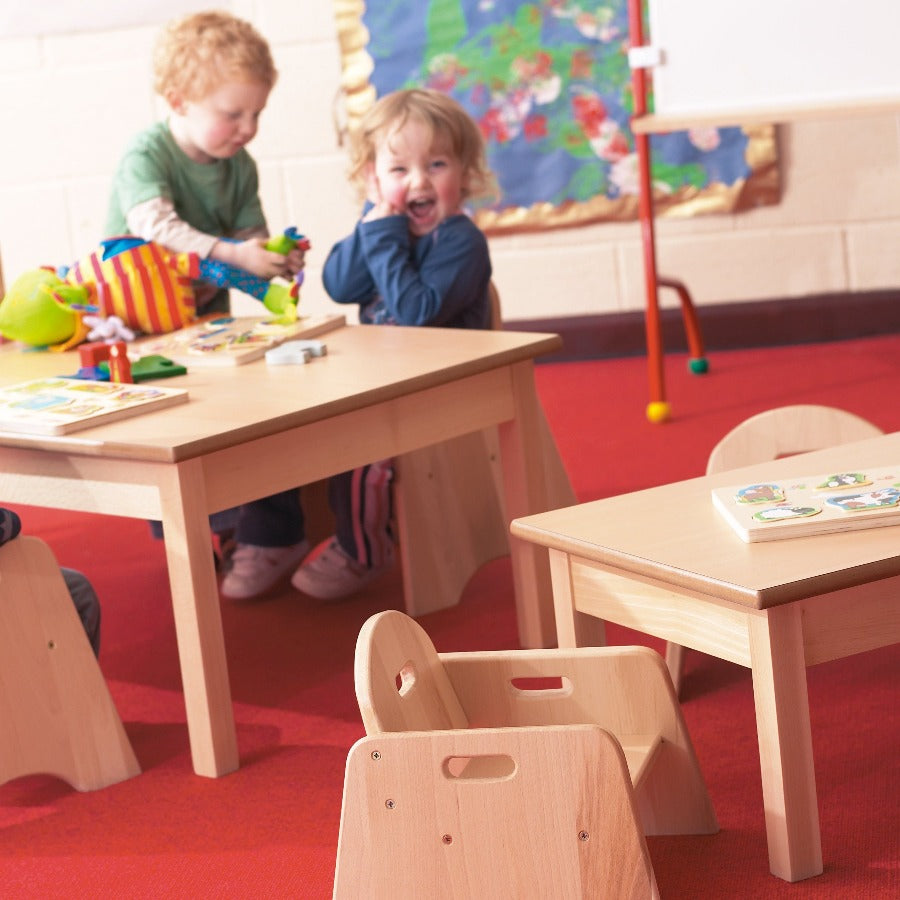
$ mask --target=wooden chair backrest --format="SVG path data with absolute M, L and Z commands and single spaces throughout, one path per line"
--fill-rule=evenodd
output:
M 499 292 L 492 280 L 489 284 L 490 326 L 492 330 L 502 330 L 503 325 L 502 320 L 502 313 Z
M 764 411 L 745 420 L 725 435 L 712 450 L 708 459 L 706 473 L 711 474 L 743 466 L 877 436 L 883 433 L 876 425 L 861 417 L 841 409 L 822 405 L 789 405 Z
M 367 734 L 409 731 L 426 731 L 467 728 L 468 721 L 431 640 L 423 629 L 411 618 L 396 610 L 387 610 L 373 616 L 363 625 L 357 640 L 354 670 L 356 695 Z
M 585 900 L 658 900 L 658 889 L 619 748 L 611 735 L 594 726 L 567 726 L 562 728 L 423 732 L 365 736 L 352 747 L 347 761 L 333 895 L 336 900 L 418 900 L 457 900 L 474 897 L 513 900 L 524 897 L 581 898 Z M 461 757 L 506 759 L 511 765 L 499 776 L 453 771 L 453 762 Z
M 63 779 L 78 790 L 95 790 L 140 774 L 140 769 L 53 553 L 47 544 L 34 536 L 20 536 L 0 547 L 0 784 L 27 774 L 50 774 Z

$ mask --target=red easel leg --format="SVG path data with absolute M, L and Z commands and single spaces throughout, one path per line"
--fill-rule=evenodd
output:
M 686 286 L 680 281 L 674 279 L 658 277 L 657 281 L 660 287 L 667 287 L 675 290 L 679 297 L 688 344 L 690 356 L 688 367 L 693 374 L 705 374 L 708 370 L 708 361 L 705 356 L 702 335 L 693 300 Z
M 646 134 L 635 134 L 635 144 L 637 153 L 639 214 L 642 239 L 646 298 L 645 323 L 650 389 L 650 399 L 646 411 L 647 418 L 652 422 L 662 422 L 669 418 L 669 406 L 665 399 L 663 352 L 658 300 L 658 287 L 656 263 L 651 166 L 649 138 Z M 640 47 L 644 44 L 643 10 L 643 0 L 628 0 L 628 10 L 631 48 Z M 643 68 L 638 67 L 632 69 L 632 82 L 635 116 L 641 116 L 647 113 L 647 91 L 646 74 Z
M 647 418 L 652 422 L 662 422 L 668 419 L 670 410 L 665 398 L 664 361 L 658 299 L 658 280 L 656 264 L 649 140 L 647 135 L 639 134 L 635 136 L 638 165 L 639 189 L 639 215 L 641 227 L 646 299 L 645 322 L 650 398 L 646 412 Z

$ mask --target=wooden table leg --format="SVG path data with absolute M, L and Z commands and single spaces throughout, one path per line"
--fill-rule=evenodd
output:
M 197 459 L 172 467 L 172 478 L 160 487 L 166 550 L 189 734 L 194 770 L 199 775 L 217 777 L 238 769 L 239 760 L 218 593 L 212 553 L 202 466 Z
M 542 463 L 540 415 L 534 379 L 533 364 L 529 361 L 510 368 L 515 397 L 516 417 L 499 425 L 499 429 L 506 512 L 508 520 L 547 510 L 547 485 Z M 515 591 L 520 644 L 524 648 L 556 647 L 556 640 L 548 560 L 545 548 L 511 536 L 510 547 Z
M 752 669 L 770 869 L 773 874 L 791 883 L 822 873 L 823 869 L 806 676 L 801 610 L 798 604 L 785 604 L 748 617 Z
M 550 549 L 549 554 L 554 611 L 559 647 L 564 648 L 591 646 L 606 646 L 605 622 L 597 617 L 577 611 L 575 604 L 574 587 L 572 581 L 569 554 L 563 551 Z

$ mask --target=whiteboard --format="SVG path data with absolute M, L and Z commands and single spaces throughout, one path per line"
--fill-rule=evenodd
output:
M 744 113 L 762 111 L 773 121 L 791 118 L 795 112 L 839 105 L 850 110 L 868 107 L 900 109 L 900 0 L 755 0 L 751 4 L 730 0 L 649 0 L 649 35 L 646 42 L 660 52 L 661 60 L 652 70 L 656 117 L 710 117 L 728 125 L 728 118 L 747 119 Z

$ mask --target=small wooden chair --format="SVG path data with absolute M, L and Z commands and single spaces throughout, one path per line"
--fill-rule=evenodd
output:
M 877 436 L 883 431 L 867 420 L 847 411 L 829 406 L 800 404 L 784 406 L 767 410 L 750 417 L 737 425 L 716 444 L 708 458 L 706 470 L 707 475 L 800 453 L 812 451 Z M 683 673 L 685 647 L 669 642 L 666 647 L 666 661 L 677 694 L 680 689 Z
M 406 454 L 395 460 L 394 498 L 407 614 L 418 616 L 457 604 L 468 579 L 486 562 L 509 554 L 509 520 L 504 509 L 500 445 L 496 426 Z M 549 509 L 570 506 L 577 502 L 547 420 L 540 409 L 543 454 Z M 490 283 L 491 326 L 495 331 L 503 328 L 499 294 L 494 284 Z
M 0 547 L 0 784 L 28 774 L 48 774 L 61 778 L 80 791 L 93 790 L 120 782 L 140 773 L 140 768 L 51 549 L 37 537 L 20 536 Z
M 347 762 L 334 892 L 336 898 L 474 897 L 658 897 L 644 834 L 715 833 L 718 826 L 664 663 L 657 653 L 644 647 L 591 648 L 438 654 L 423 628 L 401 612 L 389 609 L 368 619 L 358 638 L 354 673 L 357 697 L 367 735 L 352 747 Z
M 394 460 L 393 500 L 406 612 L 415 617 L 456 605 L 467 583 L 483 564 L 509 554 L 509 519 L 505 512 L 499 436 L 496 426 L 401 455 Z M 542 409 L 540 412 L 548 509 L 574 505 L 577 500 Z M 334 524 L 327 497 L 327 480 L 303 487 L 307 536 L 314 544 L 333 533 Z M 498 331 L 502 326 L 499 295 L 493 282 L 490 286 L 491 327 Z

